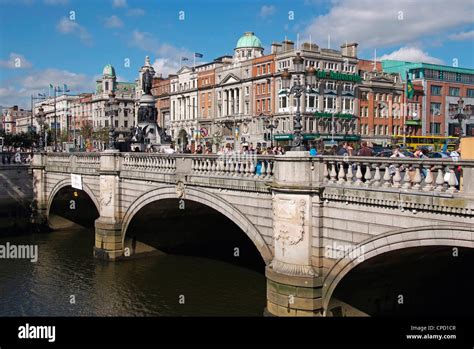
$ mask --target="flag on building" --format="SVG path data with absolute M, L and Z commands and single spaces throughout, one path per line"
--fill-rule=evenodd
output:
M 409 99 L 413 98 L 414 94 L 414 87 L 412 82 L 409 78 L 407 72 L 407 76 L 406 91 L 407 99 Z
M 203 56 L 203 54 L 199 53 L 194 53 L 194 57 L 198 58 L 202 58 Z
M 70 92 L 70 91 L 65 83 L 64 85 L 63 83 L 63 92 Z
M 51 96 L 51 91 L 54 87 L 53 88 L 53 84 L 50 83 L 49 86 L 49 96 Z
M 181 57 L 181 61 L 187 61 L 190 60 L 186 57 Z

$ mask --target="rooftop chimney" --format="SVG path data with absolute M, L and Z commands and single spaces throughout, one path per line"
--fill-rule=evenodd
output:
M 271 46 L 271 53 L 273 54 L 280 53 L 282 50 L 282 44 L 275 42 L 273 42 Z
M 341 54 L 344 56 L 348 57 L 352 57 L 356 58 L 357 56 L 357 48 L 358 44 L 356 43 L 346 43 L 342 45 L 341 46 Z
M 282 43 L 283 48 L 283 52 L 289 51 L 294 49 L 294 42 L 290 40 L 284 40 Z

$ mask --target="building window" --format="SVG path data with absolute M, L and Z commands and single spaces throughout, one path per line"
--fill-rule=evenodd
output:
M 336 105 L 336 98 L 334 97 L 324 97 L 324 109 L 327 110 L 331 110 L 335 109 Z
M 352 112 L 353 108 L 353 99 L 351 98 L 344 98 L 342 101 L 343 106 L 343 110 L 346 112 Z
M 438 96 L 440 96 L 442 91 L 442 86 L 432 85 L 431 88 L 431 95 Z
M 128 109 L 124 109 L 124 117 L 128 117 Z
M 280 109 L 287 108 L 288 106 L 287 96 L 280 96 L 279 99 L 279 107 Z
M 430 113 L 434 115 L 440 115 L 441 113 L 441 103 L 433 103 L 433 101 L 430 105 Z
M 245 95 L 249 95 L 249 86 L 246 86 L 245 89 Z
M 307 99 L 307 108 L 318 108 L 318 97 L 314 95 L 309 95 Z
M 467 89 L 467 97 L 474 98 L 474 89 Z
M 124 123 L 124 127 L 127 128 L 128 128 L 128 120 L 125 120 Z
M 439 123 L 431 123 L 431 134 L 440 134 L 440 128 L 441 124 Z
M 449 90 L 449 95 L 452 96 L 459 96 L 460 89 L 457 87 L 450 87 Z
M 108 120 L 105 120 L 105 127 L 108 127 L 109 125 Z
M 326 84 L 326 89 L 331 90 L 335 90 L 335 83 L 332 81 L 327 81 Z

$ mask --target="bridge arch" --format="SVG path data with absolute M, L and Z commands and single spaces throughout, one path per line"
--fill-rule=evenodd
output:
M 413 247 L 436 246 L 445 246 L 474 248 L 474 229 L 469 227 L 437 226 L 425 226 L 398 230 L 382 234 L 361 243 L 347 256 L 338 260 L 329 271 L 323 283 L 322 298 L 323 302 L 322 307 L 325 313 L 327 310 L 333 293 L 338 285 L 346 275 L 356 267 L 367 260 L 391 251 L 399 250 Z
M 67 178 L 62 180 L 57 183 L 56 184 L 51 191 L 48 196 L 46 216 L 49 217 L 50 213 L 51 206 L 56 195 L 61 189 L 72 186 L 70 178 Z M 82 183 L 83 191 L 87 194 L 94 204 L 98 212 L 100 213 L 100 206 L 99 202 L 91 189 L 84 183 Z
M 200 189 L 192 188 L 186 188 L 185 200 L 193 201 L 209 207 L 222 214 L 234 222 L 250 239 L 256 247 L 260 254 L 266 265 L 270 263 L 273 257 L 270 249 L 257 229 L 247 217 L 234 206 L 222 198 L 218 196 Z M 172 187 L 164 187 L 152 190 L 142 195 L 133 202 L 127 210 L 123 218 L 122 225 L 122 243 L 124 243 L 127 230 L 130 223 L 135 215 L 145 206 L 153 202 L 165 199 L 177 199 L 178 197 L 174 186 Z

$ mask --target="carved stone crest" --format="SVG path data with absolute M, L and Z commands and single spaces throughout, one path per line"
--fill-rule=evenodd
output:
M 179 199 L 183 199 L 185 195 L 185 184 L 183 182 L 179 181 L 176 185 L 176 192 Z
M 103 190 L 101 190 L 100 195 L 100 203 L 101 207 L 109 206 L 112 200 L 112 193 L 113 187 L 111 182 L 107 180 L 106 180 L 105 184 L 104 182 Z
M 304 227 L 305 215 L 306 201 L 302 199 L 297 203 L 293 200 L 280 204 L 274 209 L 274 214 L 281 218 L 282 211 L 286 211 L 285 217 L 289 224 L 279 224 L 279 227 L 275 229 L 274 237 L 276 241 L 281 241 L 282 245 L 282 253 L 285 254 L 286 247 L 296 245 L 302 241 L 304 237 Z

